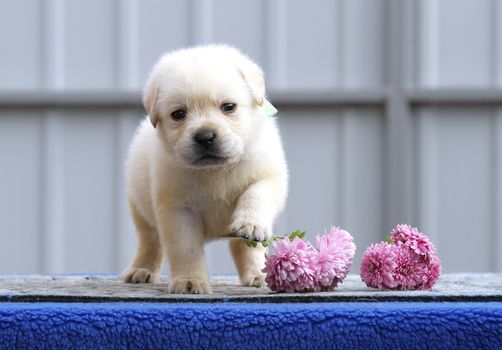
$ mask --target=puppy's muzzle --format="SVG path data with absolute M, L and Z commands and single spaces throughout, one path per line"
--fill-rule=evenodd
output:
M 197 131 L 193 136 L 193 145 L 194 154 L 196 158 L 193 164 L 197 166 L 212 166 L 222 164 L 226 162 L 227 158 L 220 154 L 220 148 L 218 144 L 218 139 L 216 131 L 214 129 L 202 128 Z

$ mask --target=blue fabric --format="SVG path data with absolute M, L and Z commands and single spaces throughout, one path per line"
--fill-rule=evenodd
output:
M 209 304 L 185 303 L 175 304 L 153 303 L 0 303 L 0 347 L 6 349 L 31 348 L 47 349 L 68 348 L 98 349 L 102 348 L 173 349 L 199 348 L 204 349 L 381 349 L 502 349 L 502 303 L 425 303 L 387 302 L 383 303 L 326 303 L 282 304 L 234 303 Z

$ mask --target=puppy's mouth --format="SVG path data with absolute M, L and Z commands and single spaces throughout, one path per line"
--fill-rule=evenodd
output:
M 214 154 L 208 153 L 206 153 L 201 156 L 195 160 L 192 164 L 197 167 L 208 167 L 212 166 L 221 165 L 227 162 L 229 158 Z

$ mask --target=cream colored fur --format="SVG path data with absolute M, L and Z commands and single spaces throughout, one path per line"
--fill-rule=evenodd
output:
M 126 282 L 143 283 L 158 281 L 165 253 L 169 260 L 171 275 L 169 293 L 211 293 L 204 256 L 204 244 L 230 232 L 259 241 L 268 239 L 271 235 L 274 220 L 284 205 L 287 193 L 287 168 L 275 119 L 263 115 L 261 108 L 265 94 L 263 74 L 259 67 L 234 48 L 219 45 L 198 47 L 176 51 L 163 56 L 153 69 L 144 93 L 144 103 L 149 116 L 141 123 L 131 144 L 127 167 L 129 204 L 137 232 L 139 243 L 136 255 L 122 276 Z M 242 282 L 245 286 L 263 286 L 264 248 L 248 248 L 240 238 L 231 238 L 229 246 Z M 213 164 L 200 164 L 194 146 L 194 134 L 205 127 L 217 131 L 219 154 L 226 160 Z M 187 117 L 181 121 L 174 121 L 170 114 L 179 108 L 186 109 Z M 221 112 L 222 103 L 237 103 L 237 109 L 229 114 Z

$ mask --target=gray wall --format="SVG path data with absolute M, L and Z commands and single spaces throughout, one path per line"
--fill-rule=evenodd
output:
M 224 42 L 236 45 L 260 63 L 266 70 L 269 96 L 280 109 L 279 121 L 291 172 L 291 189 L 286 211 L 277 221 L 276 232 L 282 233 L 299 228 L 309 230 L 309 239 L 334 223 L 352 231 L 358 246 L 357 260 L 369 243 L 382 239 L 395 224 L 403 221 L 420 227 L 435 240 L 446 271 L 502 271 L 502 223 L 499 218 L 502 211 L 502 3 L 496 0 L 388 1 L 349 0 L 290 1 L 284 0 L 261 1 L 45 0 L 0 1 L 0 272 L 118 272 L 127 265 L 136 244 L 134 232 L 126 207 L 123 166 L 129 140 L 143 112 L 140 105 L 140 91 L 149 70 L 160 54 L 174 48 L 206 42 Z M 210 244 L 207 259 L 212 273 L 235 273 L 224 242 Z

